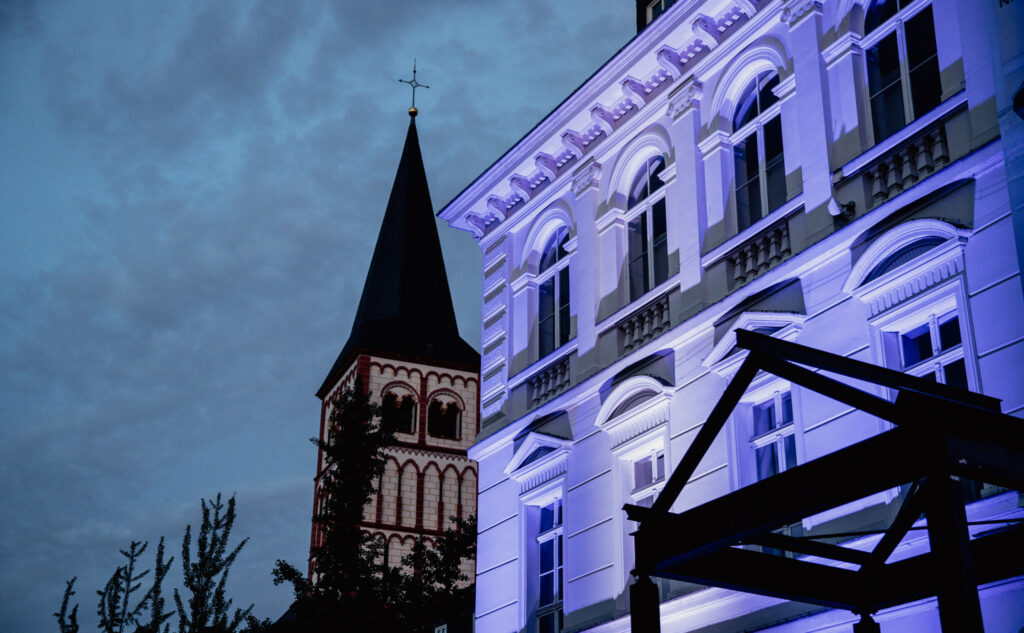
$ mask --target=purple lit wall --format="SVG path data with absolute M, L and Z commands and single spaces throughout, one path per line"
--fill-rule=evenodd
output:
M 1002 79 L 994 63 L 994 42 L 998 20 L 1021 21 L 1020 11 L 944 0 L 908 2 L 707 0 L 675 3 L 440 213 L 453 226 L 474 233 L 483 254 L 481 433 L 469 455 L 480 463 L 476 631 L 627 631 L 632 543 L 623 503 L 650 504 L 745 356 L 735 348 L 735 329 L 745 328 L 995 396 L 1011 416 L 1024 413 L 1024 312 L 1013 174 L 1007 167 L 1019 143 L 993 104 Z M 758 376 L 672 510 L 683 510 L 889 429 L 888 423 L 768 375 Z M 691 631 L 714 625 L 771 631 L 850 631 L 855 616 L 750 594 L 660 580 L 662 631 Z M 789 529 L 794 535 L 864 526 L 890 518 L 902 492 L 892 489 L 805 519 Z M 1024 624 L 1024 581 L 1018 578 L 980 587 L 986 631 L 1016 631 Z M 969 520 L 1023 517 L 1018 494 L 979 483 L 970 490 Z M 876 614 L 884 632 L 939 630 L 935 601 L 927 599 Z M 563 228 L 569 236 L 557 261 L 568 261 L 568 291 L 544 252 Z M 927 538 L 917 530 L 898 547 L 893 560 L 927 552 Z M 566 328 L 572 335 L 549 354 L 543 341 Z M 537 516 L 561 506 L 565 520 L 546 523 Z M 866 550 L 880 538 L 869 535 L 846 545 Z M 558 309 L 567 295 L 569 308 L 564 321 Z

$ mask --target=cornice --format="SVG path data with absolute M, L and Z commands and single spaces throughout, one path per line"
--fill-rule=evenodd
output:
M 532 130 L 445 207 L 439 215 L 458 228 L 471 230 L 480 240 L 514 214 L 543 188 L 562 178 L 571 166 L 583 159 L 598 144 L 612 135 L 637 112 L 646 107 L 659 92 L 683 75 L 692 61 L 734 34 L 735 26 L 746 23 L 758 12 L 758 4 L 750 0 L 721 0 L 701 3 L 701 8 L 715 10 L 715 15 L 695 14 L 697 2 L 680 2 L 659 20 L 639 34 Z M 521 173 L 532 153 L 536 170 L 531 173 Z M 682 41 L 682 47 L 656 46 L 670 38 Z M 619 96 L 608 103 L 609 91 L 618 82 Z M 581 126 L 583 112 L 589 113 L 589 121 Z M 640 67 L 656 69 L 638 72 Z

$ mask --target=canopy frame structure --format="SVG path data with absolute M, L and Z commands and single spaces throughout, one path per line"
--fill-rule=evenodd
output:
M 658 591 L 650 577 L 669 578 L 850 611 L 862 615 L 854 633 L 869 633 L 880 629 L 870 616 L 879 610 L 936 595 L 944 633 L 984 633 L 977 585 L 1024 574 L 1024 524 L 1009 522 L 971 539 L 960 477 L 1024 491 L 1024 421 L 1001 413 L 1000 400 L 739 328 L 736 347 L 750 351 L 651 507 L 624 505 L 628 517 L 636 522 L 634 583 L 630 587 L 632 631 L 648 633 L 660 632 Z M 670 510 L 759 370 L 764 371 L 892 423 L 892 429 L 677 514 Z M 865 552 L 840 545 L 776 533 L 781 528 L 824 511 L 908 483 L 911 487 L 893 521 L 872 551 Z M 930 552 L 887 564 L 887 560 L 922 514 L 926 517 Z M 829 565 L 747 549 L 743 545 L 757 545 L 843 563 Z M 852 386 L 848 380 L 878 385 L 896 392 L 894 401 Z

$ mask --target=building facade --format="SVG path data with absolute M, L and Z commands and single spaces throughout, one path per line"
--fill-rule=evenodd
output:
M 459 336 L 415 126 L 415 113 L 413 109 L 403 152 L 350 336 L 316 395 L 321 401 L 320 440 L 329 440 L 332 399 L 340 390 L 360 388 L 381 408 L 380 422 L 395 432 L 395 443 L 387 448 L 386 468 L 376 487 L 376 495 L 365 508 L 363 527 L 386 538 L 388 562 L 397 568 L 418 537 L 430 541 L 452 524 L 452 517 L 465 519 L 476 515 L 477 472 L 466 453 L 478 434 L 479 354 Z M 327 465 L 322 449 L 318 452 L 314 491 L 314 516 L 318 513 L 324 498 L 321 484 Z M 321 543 L 322 527 L 312 523 L 311 551 Z M 464 561 L 464 572 L 472 578 L 473 560 Z M 315 559 L 310 556 L 309 575 L 315 577 Z
M 441 218 L 475 236 L 483 253 L 481 432 L 468 454 L 480 464 L 476 626 L 477 632 L 627 631 L 633 550 L 624 504 L 650 505 L 745 357 L 734 341 L 740 327 L 993 396 L 1010 416 L 1024 417 L 1024 296 L 1021 275 L 1023 221 L 1018 172 L 1020 123 L 1010 105 L 1023 61 L 1013 35 L 1024 28 L 1019 3 L 991 0 L 661 0 L 637 5 L 640 33 L 442 210 Z M 753 383 L 672 509 L 684 510 L 890 429 L 890 424 L 763 373 Z M 662 631 L 851 631 L 856 615 L 729 590 L 660 580 Z M 895 488 L 808 518 L 787 530 L 799 536 L 885 529 L 907 491 Z M 986 630 L 1016 632 L 1024 625 L 1024 578 L 980 587 Z M 972 522 L 1024 517 L 1019 494 L 979 482 L 965 482 Z M 938 630 L 934 598 L 875 614 L 884 632 Z M 927 551 L 927 538 L 918 529 L 897 548 L 893 560 Z M 877 533 L 845 543 L 864 550 L 878 541 Z

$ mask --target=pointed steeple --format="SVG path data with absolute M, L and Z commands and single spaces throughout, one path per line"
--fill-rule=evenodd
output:
M 412 107 L 404 147 L 355 318 L 349 338 L 317 393 L 323 399 L 358 354 L 367 354 L 449 368 L 476 371 L 479 367 L 479 354 L 459 335 L 415 124 L 416 111 Z

